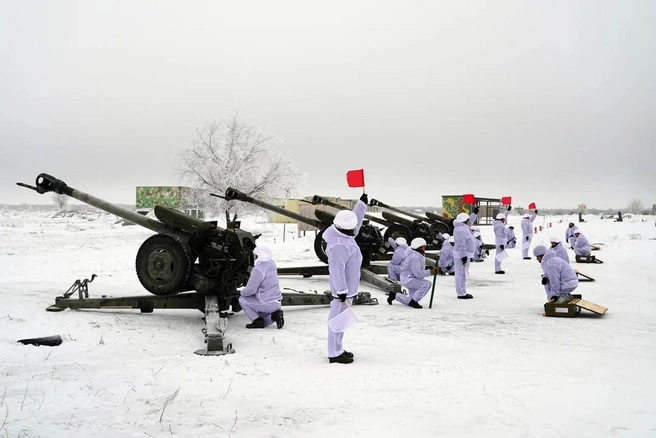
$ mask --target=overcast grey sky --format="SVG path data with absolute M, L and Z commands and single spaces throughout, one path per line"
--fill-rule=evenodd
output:
M 348 169 L 364 168 L 369 195 L 394 205 L 438 205 L 442 194 L 473 193 L 482 197 L 512 196 L 515 206 L 533 202 L 544 207 L 571 207 L 583 202 L 593 208 L 625 207 L 633 197 L 649 205 L 656 202 L 656 1 L 327 1 L 79 1 L 2 1 L 0 11 L 0 203 L 51 203 L 48 199 L 14 185 L 16 181 L 32 182 L 39 172 L 51 173 L 77 188 L 113 202 L 133 203 L 135 185 L 177 185 L 174 155 L 193 135 L 194 127 L 239 111 L 245 121 L 257 122 L 285 140 L 281 147 L 290 150 L 309 181 L 303 193 L 358 197 L 358 189 L 347 189 L 344 175 Z

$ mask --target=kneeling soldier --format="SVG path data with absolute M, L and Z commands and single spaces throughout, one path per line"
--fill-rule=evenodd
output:
M 548 251 L 545 245 L 539 245 L 534 248 L 533 253 L 541 265 L 543 272 L 542 280 L 548 300 L 557 303 L 567 303 L 573 299 L 571 294 L 578 286 L 578 280 L 577 275 L 571 265 L 556 255 L 554 251 Z

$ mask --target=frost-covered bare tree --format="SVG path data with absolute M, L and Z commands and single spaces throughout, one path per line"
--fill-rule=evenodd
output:
M 641 200 L 634 198 L 635 199 L 631 199 L 629 203 L 627 208 L 629 212 L 635 214 L 639 214 L 644 210 L 644 206 Z
M 201 207 L 215 213 L 225 210 L 227 221 L 236 220 L 238 213 L 253 208 L 239 201 L 227 201 L 214 197 L 210 197 L 210 193 L 223 194 L 226 188 L 232 187 L 258 199 L 267 200 L 277 197 L 290 197 L 304 184 L 306 175 L 300 172 L 287 151 L 280 150 L 274 147 L 283 142 L 277 137 L 268 133 L 257 124 L 245 124 L 236 114 L 227 119 L 213 122 L 201 128 L 196 128 L 196 136 L 178 154 L 178 173 L 185 182 L 193 188 L 193 200 Z
M 69 199 L 67 195 L 61 194 L 53 194 L 53 201 L 55 205 L 58 209 L 60 211 L 65 211 L 68 204 Z

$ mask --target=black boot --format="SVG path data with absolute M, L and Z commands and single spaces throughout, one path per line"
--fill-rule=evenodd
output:
M 495 271 L 495 274 L 505 274 L 505 271 L 501 270 L 497 271 Z
M 389 305 L 392 305 L 392 303 L 395 299 L 396 295 L 396 292 L 389 292 L 388 296 L 387 301 Z
M 274 322 L 276 322 L 277 328 L 280 329 L 284 326 L 284 316 L 283 311 L 284 310 L 280 309 L 271 314 L 271 317 Z
M 265 326 L 264 321 L 261 317 L 257 317 L 252 323 L 246 325 L 246 328 L 249 329 L 258 329 L 266 327 Z
M 418 309 L 422 309 L 424 307 L 417 302 L 412 299 L 411 300 L 408 305 L 411 307 Z
M 354 354 L 351 352 L 349 352 L 345 350 L 343 353 L 344 354 L 352 358 L 354 358 Z
M 467 294 L 463 296 L 458 296 L 458 299 L 471 299 L 474 297 L 472 296 L 473 295 Z
M 329 363 L 337 363 L 348 364 L 354 362 L 354 357 L 350 356 L 345 352 L 344 352 L 338 356 L 329 358 Z

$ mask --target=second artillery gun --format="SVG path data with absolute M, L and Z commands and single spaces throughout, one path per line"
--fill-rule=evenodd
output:
M 355 239 L 361 251 L 363 258 L 361 273 L 362 280 L 388 292 L 401 292 L 401 287 L 397 282 L 377 275 L 387 273 L 386 268 L 372 265 L 370 261 L 382 259 L 388 249 L 384 244 L 382 235 L 379 228 L 374 226 L 368 221 L 364 221 Z M 224 195 L 210 194 L 226 200 L 235 200 L 255 205 L 320 229 L 315 238 L 314 247 L 317 256 L 323 263 L 328 263 L 328 258 L 325 252 L 326 245 L 323 239 L 323 232 L 333 223 L 334 215 L 328 212 L 316 208 L 314 212 L 316 219 L 311 218 L 254 198 L 234 188 L 227 188 Z M 328 266 L 309 266 L 296 268 L 279 268 L 278 273 L 282 275 L 302 275 L 306 277 L 314 275 L 328 275 Z
M 435 214 L 440 219 L 434 218 L 429 218 L 427 214 L 423 216 L 388 205 L 376 199 L 372 199 L 369 205 L 376 206 L 408 216 L 413 219 L 407 219 L 387 211 L 382 211 L 382 216 L 387 219 L 396 222 L 396 225 L 387 229 L 385 235 L 385 239 L 403 236 L 409 243 L 413 237 L 423 237 L 428 243 L 427 249 L 432 250 L 437 250 L 441 248 L 442 243 L 438 236 L 443 233 L 453 233 L 453 223 L 448 223 L 447 219 Z M 431 239 L 426 238 L 427 234 Z
M 407 241 L 409 245 L 413 238 L 422 237 L 427 243 L 427 249 L 439 249 L 440 246 L 438 238 L 430 224 L 419 219 L 411 220 L 386 212 L 382 212 L 383 219 L 377 217 L 370 214 L 365 214 L 365 218 L 387 227 L 384 237 L 386 243 L 389 237 L 393 239 L 402 235 Z M 347 209 L 346 207 L 319 195 L 314 195 L 311 202 L 316 205 L 317 204 L 325 205 L 340 210 Z M 436 265 L 437 263 L 434 258 L 425 257 Z M 392 248 L 388 244 L 384 246 L 388 251 Z

